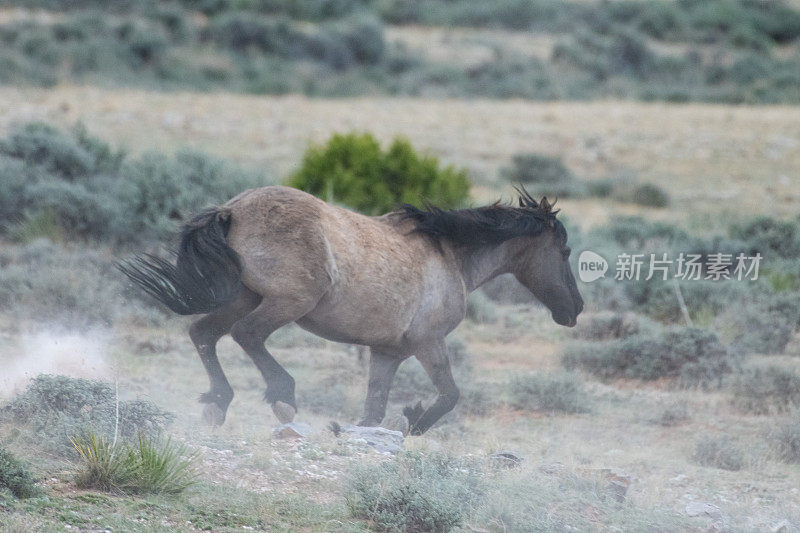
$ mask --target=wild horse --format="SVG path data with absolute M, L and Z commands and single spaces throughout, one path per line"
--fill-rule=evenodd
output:
M 292 322 L 328 340 L 370 346 L 371 352 L 365 412 L 359 425 L 376 426 L 384 419 L 390 386 L 401 361 L 414 354 L 439 392 L 430 408 L 405 408 L 411 434 L 422 434 L 454 407 L 460 394 L 452 376 L 444 339 L 464 318 L 468 293 L 500 274 L 511 273 L 547 307 L 556 323 L 572 327 L 584 306 L 570 267 L 566 230 L 545 198 L 538 202 L 523 190 L 519 190 L 518 207 L 499 203 L 484 207 L 447 211 L 432 207 L 423 210 L 409 205 L 380 217 L 364 216 L 330 204 L 293 188 L 274 186 L 245 191 L 222 206 L 201 212 L 183 228 L 175 264 L 149 254 L 120 265 L 125 274 L 176 313 L 205 315 L 191 325 L 189 332 L 210 379 L 210 390 L 201 396 L 206 422 L 221 425 L 234 394 L 216 356 L 216 342 L 228 332 L 251 358 L 267 382 L 266 397 L 279 421 L 290 422 L 296 413 L 294 380 L 265 347 L 265 341 L 277 329 Z

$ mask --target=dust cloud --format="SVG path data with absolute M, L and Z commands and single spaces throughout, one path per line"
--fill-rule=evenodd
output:
M 107 355 L 108 335 L 102 332 L 82 332 L 54 330 L 23 334 L 13 340 L 0 338 L 0 398 L 7 398 L 23 391 L 31 379 L 40 374 L 56 374 L 84 378 L 108 378 L 113 375 L 112 366 Z

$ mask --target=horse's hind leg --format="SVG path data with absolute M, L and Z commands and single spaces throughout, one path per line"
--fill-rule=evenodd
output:
M 274 358 L 265 347 L 265 341 L 274 331 L 302 317 L 314 308 L 318 300 L 316 297 L 312 300 L 300 298 L 290 301 L 285 298 L 278 300 L 265 297 L 261 304 L 252 312 L 234 324 L 231 330 L 231 335 L 250 357 L 261 373 L 267 385 L 265 400 L 270 403 L 275 415 L 281 423 L 291 422 L 297 410 L 294 391 L 295 387 L 294 379 Z
M 216 345 L 219 339 L 230 331 L 231 326 L 237 321 L 252 311 L 258 304 L 261 297 L 244 288 L 238 299 L 228 305 L 202 317 L 191 325 L 189 329 L 190 336 L 199 354 L 210 381 L 210 390 L 200 395 L 200 402 L 206 404 L 203 413 L 203 419 L 208 425 L 219 426 L 224 422 L 227 410 L 234 394 L 227 380 L 221 367 L 216 352 Z

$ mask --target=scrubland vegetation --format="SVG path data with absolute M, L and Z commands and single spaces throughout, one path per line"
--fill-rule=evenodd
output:
M 429 0 L 272 2 L 119 2 L 103 7 L 92 1 L 63 3 L 15 0 L 6 5 L 59 10 L 57 16 L 8 16 L 0 25 L 1 56 L 0 81 L 48 87 L 65 82 L 139 86 L 158 89 L 231 90 L 262 94 L 303 93 L 314 96 L 347 96 L 371 94 L 451 96 L 518 97 L 541 100 L 616 97 L 652 100 L 779 103 L 798 103 L 800 10 L 780 2 L 759 2 L 743 0 L 617 1 L 610 3 L 507 0 L 491 2 Z M 453 63 L 430 57 L 402 39 L 388 39 L 386 29 L 413 25 L 503 29 L 546 37 L 552 44 L 538 50 L 477 43 L 487 51 L 477 60 Z
M 239 531 L 800 531 L 800 189 L 792 176 L 800 157 L 796 109 L 765 104 L 800 104 L 800 6 L 795 2 L 735 0 L 617 1 L 605 2 L 429 0 L 205 0 L 198 2 L 12 0 L 0 9 L 0 433 L 0 530 Z M 236 393 L 224 427 L 204 428 L 196 398 L 208 384 L 186 332 L 187 320 L 170 314 L 129 285 L 114 265 L 134 252 L 170 253 L 178 227 L 196 211 L 252 187 L 286 183 L 366 214 L 380 214 L 403 202 L 460 208 L 510 196 L 513 185 L 559 200 L 575 263 L 581 251 L 593 250 L 611 263 L 605 277 L 579 285 L 587 307 L 573 331 L 558 327 L 535 299 L 508 275 L 495 280 L 469 296 L 466 320 L 447 340 L 460 398 L 458 407 L 423 437 L 407 437 L 401 453 L 387 456 L 325 428 L 359 420 L 366 383 L 366 362 L 358 351 L 286 326 L 269 339 L 270 348 L 296 379 L 299 419 L 314 429 L 305 439 L 279 439 L 254 365 L 231 341 L 221 341 L 219 357 Z M 621 254 L 740 254 L 762 255 L 758 280 L 645 280 L 615 281 L 614 260 Z M 390 395 L 389 418 L 436 393 L 421 365 L 412 358 L 401 365 Z

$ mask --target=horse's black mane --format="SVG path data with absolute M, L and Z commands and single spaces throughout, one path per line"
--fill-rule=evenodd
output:
M 548 226 L 554 228 L 561 239 L 566 239 L 566 232 L 561 222 L 556 219 L 557 210 L 544 198 L 538 202 L 524 189 L 518 188 L 519 197 L 518 202 L 519 206 L 498 202 L 488 206 L 455 210 L 444 210 L 434 206 L 427 206 L 424 210 L 408 204 L 401 206 L 400 212 L 403 218 L 413 220 L 416 224 L 416 230 L 437 239 L 446 239 L 458 245 L 475 246 L 490 244 L 497 244 L 515 237 L 540 235 Z

